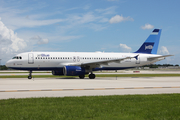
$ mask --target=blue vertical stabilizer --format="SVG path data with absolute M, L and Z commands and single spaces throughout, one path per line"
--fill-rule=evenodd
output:
M 161 29 L 154 29 L 152 33 L 150 35 L 142 45 L 139 49 L 140 50 L 138 50 L 134 53 L 138 53 L 153 54 L 157 54 L 158 47 L 161 33 Z

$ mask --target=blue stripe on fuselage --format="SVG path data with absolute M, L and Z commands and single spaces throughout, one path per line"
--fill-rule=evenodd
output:
M 63 67 L 57 67 L 59 68 L 55 67 L 43 67 L 39 68 L 35 67 L 22 67 L 24 68 L 20 67 L 8 67 L 11 69 L 19 70 L 34 71 L 44 71 L 59 70 L 63 70 Z M 93 71 L 106 70 L 120 70 L 133 68 L 135 67 L 104 67 L 102 68 L 94 68 Z

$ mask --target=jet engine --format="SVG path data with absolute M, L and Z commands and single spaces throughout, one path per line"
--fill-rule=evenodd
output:
M 65 75 L 63 73 L 63 69 L 61 70 L 53 70 L 52 73 L 54 75 Z
M 86 74 L 85 68 L 83 68 L 79 66 L 64 66 L 63 70 L 63 74 L 67 76 L 78 76 L 88 74 L 87 72 Z

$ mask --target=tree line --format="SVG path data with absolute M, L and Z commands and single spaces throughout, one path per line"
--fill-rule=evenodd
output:
M 170 67 L 170 66 L 174 67 L 178 66 L 177 67 L 180 65 L 176 64 L 177 65 L 169 64 L 152 64 L 143 66 L 144 67 L 154 68 L 163 67 Z
M 8 70 L 8 68 L 4 65 L 0 65 L 0 70 Z

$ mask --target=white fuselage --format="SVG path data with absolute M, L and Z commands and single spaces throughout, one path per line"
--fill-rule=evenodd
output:
M 63 66 L 75 65 L 73 64 L 77 65 L 77 64 L 100 61 L 104 61 L 114 59 L 119 59 L 127 57 L 132 57 L 138 55 L 138 56 L 137 60 L 136 58 L 127 59 L 119 62 L 111 62 L 107 64 L 102 64 L 95 70 L 117 70 L 141 66 L 152 63 L 156 62 L 163 59 L 157 59 L 149 62 L 147 58 L 152 57 L 157 57 L 162 55 L 149 54 L 131 53 L 114 53 L 94 52 L 25 52 L 27 53 L 23 53 L 19 54 L 14 58 L 8 61 L 6 64 L 7 67 L 20 70 L 53 70 L 61 68 L 65 67 Z

